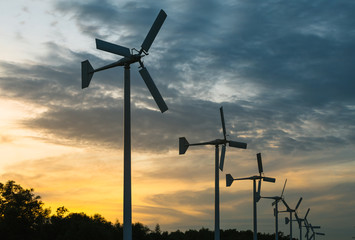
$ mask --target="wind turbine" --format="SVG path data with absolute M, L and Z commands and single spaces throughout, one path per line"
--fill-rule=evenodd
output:
M 296 212 L 302 200 L 302 197 L 301 197 L 298 202 L 295 208 L 296 209 L 291 209 L 284 199 L 281 199 L 284 204 L 286 208 L 286 210 L 284 211 L 278 211 L 281 212 L 289 212 L 290 216 L 290 218 L 285 217 L 285 222 L 286 224 L 290 223 L 290 240 L 292 240 L 292 213 Z
M 142 61 L 142 57 L 146 56 L 152 44 L 167 16 L 165 12 L 162 9 L 159 13 L 152 26 L 143 42 L 139 51 L 133 48 L 132 50 L 122 46 L 103 41 L 103 40 L 96 39 L 96 47 L 101 50 L 122 56 L 124 57 L 111 64 L 95 69 L 93 68 L 88 60 L 82 62 L 82 88 L 87 88 L 89 85 L 94 73 L 111 68 L 119 66 L 124 66 L 124 205 L 123 240 L 132 240 L 132 215 L 131 188 L 131 124 L 130 101 L 130 65 L 137 62 L 140 64 L 140 68 L 139 72 L 158 106 L 161 112 L 165 112 L 168 108 L 163 99 L 149 73 Z
M 323 233 L 315 232 L 314 229 L 319 229 L 322 227 L 318 226 L 314 226 L 308 222 L 307 217 L 310 210 L 309 208 L 307 212 L 307 213 L 304 218 L 303 221 L 304 219 L 304 224 L 305 226 L 307 231 L 305 235 L 307 239 L 307 240 L 311 239 L 315 239 L 315 236 L 318 235 L 324 235 L 322 236 L 326 235 Z M 312 232 L 312 234 L 309 238 L 309 230 L 313 231 Z
M 272 204 L 272 206 L 275 206 L 274 210 L 275 222 L 275 240 L 278 240 L 278 209 L 278 205 L 279 201 L 283 199 L 283 195 L 287 181 L 287 179 L 286 178 L 282 192 L 280 196 L 266 197 L 262 197 L 260 198 L 271 199 L 275 200 Z
M 315 237 L 316 235 L 320 235 L 324 236 L 326 234 L 318 232 L 317 232 L 313 229 L 319 229 L 322 227 L 318 226 L 312 226 L 312 224 L 309 224 L 310 227 L 312 231 L 312 234 L 310 238 L 311 240 L 313 237 L 313 240 L 317 239 Z
M 298 215 L 296 211 L 295 213 L 295 217 L 297 222 L 299 226 L 300 232 L 300 240 L 302 240 L 302 223 L 303 223 L 307 220 L 305 220 L 307 217 L 309 213 L 310 209 L 309 207 L 306 213 L 304 218 L 303 219 L 298 217 Z
M 220 240 L 220 226 L 219 205 L 219 168 L 222 172 L 223 170 L 226 148 L 227 142 L 230 147 L 240 148 L 245 149 L 247 148 L 247 144 L 242 142 L 238 142 L 230 140 L 227 140 L 226 135 L 226 130 L 224 118 L 223 107 L 221 107 L 220 110 L 223 134 L 224 138 L 222 139 L 218 139 L 207 142 L 198 143 L 190 144 L 185 137 L 179 137 L 179 154 L 185 154 L 189 146 L 206 145 L 215 145 L 215 240 Z M 219 145 L 222 145 L 220 162 L 219 159 Z
M 260 199 L 260 188 L 261 180 L 268 182 L 273 182 L 273 183 L 277 180 L 274 178 L 264 177 L 262 164 L 261 153 L 258 153 L 257 156 L 258 168 L 259 172 L 259 176 L 254 176 L 243 178 L 233 178 L 231 174 L 227 174 L 226 177 L 226 187 L 230 187 L 234 180 L 253 180 L 253 232 L 253 240 L 257 240 L 257 211 L 256 204 Z M 259 180 L 259 184 L 258 191 L 256 191 L 256 180 Z
M 307 240 L 309 240 L 309 232 L 310 228 L 307 218 L 310 208 L 307 212 L 306 216 L 304 218 L 304 227 L 306 227 L 306 232 L 305 236 Z
M 297 222 L 299 226 L 300 232 L 300 239 L 298 240 L 302 240 L 302 223 L 306 221 L 305 220 L 307 217 L 309 213 L 310 209 L 309 207 L 306 213 L 304 218 L 303 219 L 298 217 L 298 215 L 296 211 L 295 213 L 295 217 Z

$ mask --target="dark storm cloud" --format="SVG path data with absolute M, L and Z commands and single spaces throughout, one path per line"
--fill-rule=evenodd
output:
M 212 140 L 221 137 L 219 108 L 222 104 L 225 109 L 226 123 L 231 139 L 248 142 L 250 148 L 267 149 L 272 145 L 284 153 L 317 150 L 331 146 L 342 146 L 354 143 L 354 112 L 355 98 L 353 94 L 355 75 L 351 64 L 355 59 L 355 50 L 352 11 L 355 7 L 351 1 L 333 2 L 316 1 L 311 3 L 306 1 L 290 2 L 268 1 L 262 3 L 246 2 L 235 3 L 211 1 L 207 3 L 196 1 L 190 2 L 172 1 L 159 6 L 134 2 L 118 4 L 108 1 L 95 1 L 79 3 L 61 1 L 55 4 L 54 10 L 70 17 L 82 33 L 93 39 L 99 37 L 104 39 L 114 37 L 113 41 L 126 46 L 140 46 L 160 7 L 166 10 L 168 17 L 151 49 L 151 54 L 145 58 L 145 63 L 169 107 L 169 111 L 163 114 L 149 110 L 145 106 L 157 109 L 137 71 L 136 65 L 132 65 L 132 134 L 134 139 L 139 139 L 134 147 L 138 150 L 166 151 L 177 147 L 178 137 L 185 136 L 192 142 Z M 105 65 L 107 61 L 85 53 L 74 52 L 52 43 L 46 43 L 47 48 L 52 50 L 35 64 L 22 66 L 2 61 L 1 66 L 5 73 L 0 83 L 7 96 L 32 101 L 49 109 L 35 118 L 25 121 L 26 125 L 69 139 L 82 139 L 110 146 L 121 144 L 122 122 L 122 68 L 95 74 L 89 89 L 80 90 L 80 62 L 89 58 L 94 67 Z M 226 79 L 229 89 L 235 89 L 239 92 L 255 91 L 256 94 L 246 97 L 235 95 L 231 96 L 232 101 L 219 103 L 213 102 L 210 90 L 221 84 Z M 251 88 L 244 88 L 243 82 L 250 84 Z M 47 63 L 50 59 L 58 63 L 53 65 Z

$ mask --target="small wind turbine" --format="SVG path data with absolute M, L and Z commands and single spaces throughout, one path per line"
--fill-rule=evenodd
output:
M 207 142 L 198 143 L 190 144 L 185 137 L 179 137 L 179 154 L 185 154 L 189 146 L 206 145 L 215 145 L 215 240 L 220 240 L 220 228 L 219 205 L 219 168 L 222 172 L 223 170 L 226 148 L 227 142 L 230 147 L 240 148 L 244 149 L 248 148 L 246 143 L 238 142 L 226 139 L 226 131 L 224 118 L 223 107 L 221 107 L 220 110 L 223 134 L 224 138 L 222 139 L 218 139 Z M 220 162 L 219 160 L 219 145 L 222 145 L 221 155 Z
M 312 224 L 309 224 L 310 227 L 312 231 L 312 234 L 310 238 L 311 240 L 313 237 L 313 240 L 317 239 L 315 237 L 316 235 L 320 235 L 324 236 L 326 234 L 318 232 L 317 232 L 313 229 L 319 229 L 322 227 L 318 226 L 312 226 Z
M 308 222 L 307 217 L 308 213 L 310 209 L 308 209 L 307 213 L 303 220 L 304 220 L 304 224 L 307 230 L 306 235 L 305 233 L 305 237 L 308 239 L 306 240 L 315 239 L 316 234 L 317 235 L 324 235 L 322 236 L 326 235 L 324 233 L 320 233 L 313 230 L 315 229 L 319 229 L 322 227 L 318 226 L 314 226 Z M 309 238 L 309 231 L 310 233 L 309 229 L 310 230 L 312 231 L 312 234 Z
M 260 199 L 260 188 L 261 180 L 274 183 L 277 180 L 274 178 L 264 177 L 262 164 L 261 153 L 258 153 L 257 156 L 258 168 L 259 172 L 259 176 L 254 176 L 243 178 L 233 178 L 231 174 L 227 174 L 226 177 L 226 186 L 228 187 L 236 180 L 253 180 L 253 232 L 253 240 L 257 240 L 257 211 L 256 204 Z M 258 190 L 256 190 L 256 180 L 259 180 L 259 185 Z
M 298 217 L 298 215 L 296 211 L 295 213 L 295 217 L 297 222 L 299 226 L 300 232 L 300 236 L 299 240 L 302 240 L 302 223 L 306 221 L 305 220 L 307 217 L 309 213 L 310 209 L 309 207 L 306 213 L 304 218 L 303 219 Z
M 307 212 L 306 216 L 304 218 L 304 227 L 306 227 L 306 232 L 305 236 L 307 240 L 309 240 L 309 232 L 310 228 L 307 218 L 310 208 Z
M 272 206 L 275 206 L 274 210 L 275 222 L 275 240 L 278 240 L 278 209 L 278 205 L 279 201 L 283 199 L 283 195 L 287 181 L 287 179 L 286 178 L 282 192 L 280 196 L 266 197 L 262 197 L 260 198 L 271 199 L 275 200 L 272 204 Z
M 291 209 L 284 199 L 281 199 L 284 204 L 286 208 L 286 210 L 284 211 L 278 211 L 281 212 L 289 212 L 290 216 L 290 218 L 285 217 L 285 222 L 286 224 L 290 223 L 290 240 L 292 240 L 292 213 L 296 212 L 302 200 L 302 197 L 301 197 L 298 202 L 295 208 L 296 209 Z
M 122 56 L 124 57 L 111 64 L 95 69 L 93 68 L 88 60 L 82 62 L 82 88 L 87 88 L 89 85 L 94 73 L 111 68 L 119 66 L 124 66 L 124 205 L 123 240 L 132 240 L 132 215 L 131 188 L 131 124 L 130 101 L 130 65 L 137 62 L 140 64 L 140 68 L 139 72 L 146 84 L 149 90 L 162 113 L 166 111 L 168 108 L 163 99 L 149 73 L 143 64 L 141 58 L 147 55 L 152 44 L 167 16 L 165 12 L 161 10 L 141 46 L 140 52 L 134 48 L 131 50 L 125 47 L 96 39 L 96 47 L 101 50 Z

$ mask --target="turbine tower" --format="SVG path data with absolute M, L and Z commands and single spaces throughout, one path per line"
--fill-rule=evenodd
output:
M 215 240 L 220 240 L 220 219 L 219 212 L 220 214 L 219 207 L 219 168 L 222 172 L 223 170 L 226 148 L 227 142 L 230 147 L 246 149 L 247 145 L 246 143 L 238 142 L 230 140 L 227 140 L 226 135 L 226 131 L 224 118 L 223 107 L 221 107 L 220 110 L 223 134 L 224 138 L 222 139 L 218 139 L 207 142 L 198 143 L 190 144 L 185 137 L 179 137 L 179 154 L 185 154 L 189 146 L 206 145 L 215 145 Z M 219 145 L 222 145 L 220 161 L 219 160 Z
M 275 240 L 278 240 L 278 213 L 279 213 L 278 209 L 278 205 L 279 201 L 283 199 L 283 195 L 287 181 L 287 179 L 286 178 L 282 192 L 280 196 L 266 197 L 262 197 L 260 198 L 271 199 L 275 200 L 272 204 L 272 206 L 275 206 L 274 210 L 275 222 Z
M 256 204 L 260 199 L 260 188 L 261 180 L 268 182 L 270 182 L 275 183 L 276 179 L 263 176 L 263 169 L 262 164 L 261 153 L 258 153 L 257 156 L 258 168 L 259 172 L 259 176 L 254 176 L 243 178 L 233 178 L 231 174 L 227 174 L 226 177 L 226 186 L 228 187 L 236 180 L 253 180 L 253 240 L 257 240 L 257 209 Z M 258 191 L 256 191 L 256 180 L 259 180 L 259 184 Z
M 140 64 L 140 68 L 139 72 L 159 108 L 162 113 L 169 109 L 168 108 L 163 99 L 149 73 L 142 61 L 142 57 L 146 56 L 152 44 L 167 16 L 165 12 L 162 9 L 159 13 L 152 26 L 143 42 L 139 51 L 133 48 L 132 50 L 122 46 L 96 39 L 96 45 L 97 49 L 123 56 L 120 60 L 111 64 L 95 69 L 93 68 L 88 60 L 82 62 L 82 88 L 87 88 L 89 85 L 94 73 L 111 68 L 119 66 L 124 66 L 124 191 L 123 234 L 123 240 L 132 240 L 132 215 L 131 186 L 131 123 L 130 100 L 130 65 L 137 62 Z
M 292 213 L 296 212 L 302 200 L 302 197 L 301 197 L 298 202 L 295 208 L 296 209 L 291 209 L 284 199 L 281 199 L 284 204 L 286 208 L 286 210 L 284 211 L 278 211 L 281 212 L 289 212 L 290 216 L 290 218 L 285 217 L 285 222 L 286 224 L 290 223 L 290 240 L 292 240 Z

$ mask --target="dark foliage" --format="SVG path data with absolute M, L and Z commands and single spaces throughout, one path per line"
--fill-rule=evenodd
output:
M 43 208 L 43 204 L 39 196 L 35 196 L 32 189 L 24 189 L 13 181 L 9 181 L 5 184 L 0 183 L 0 240 L 7 240 L 79 240 L 83 239 L 88 240 L 122 240 L 123 236 L 123 229 L 120 223 L 113 224 L 98 214 L 92 216 L 88 216 L 84 213 L 69 213 L 65 207 L 59 207 L 54 215 L 50 216 L 50 210 Z M 188 230 L 184 232 L 179 230 L 169 233 L 161 230 L 158 223 L 153 231 L 141 223 L 134 223 L 132 226 L 133 240 L 214 240 L 214 232 L 206 228 L 198 230 Z M 252 231 L 238 231 L 234 229 L 221 230 L 221 239 L 226 240 L 250 240 L 254 237 Z M 274 234 L 262 234 L 258 233 L 258 240 L 274 240 Z M 290 238 L 280 233 L 279 240 L 287 240 Z
M 49 217 L 50 213 L 50 209 L 44 209 L 43 204 L 39 196 L 35 196 L 33 193 L 33 189 L 24 189 L 13 181 L 9 181 L 5 184 L 0 183 L 0 227 L 1 239 L 37 239 L 37 235 L 40 231 L 43 225 Z

